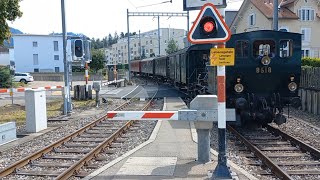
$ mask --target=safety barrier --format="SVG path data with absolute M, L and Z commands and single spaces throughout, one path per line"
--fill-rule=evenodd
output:
M 0 89 L 0 93 L 4 93 L 17 92 L 26 92 L 24 91 L 34 89 L 45 90 L 49 90 L 60 89 L 64 87 L 62 86 L 47 86 L 43 87 L 29 88 L 16 88 L 10 89 L 12 88 L 6 89 Z

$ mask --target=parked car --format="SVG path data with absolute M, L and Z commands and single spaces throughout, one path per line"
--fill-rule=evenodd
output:
M 34 80 L 30 73 L 15 73 L 14 78 L 13 80 L 17 82 L 21 82 L 27 84 L 29 82 L 33 82 Z

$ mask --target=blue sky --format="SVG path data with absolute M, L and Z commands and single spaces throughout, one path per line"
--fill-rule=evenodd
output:
M 67 32 L 71 31 L 77 33 L 82 33 L 90 37 L 101 38 L 116 31 L 119 33 L 127 31 L 127 22 L 126 11 L 128 8 L 130 12 L 183 12 L 183 0 L 172 0 L 172 3 L 167 3 L 145 7 L 140 7 L 163 2 L 167 0 L 65 0 L 66 6 L 66 16 Z M 9 22 L 10 26 L 18 29 L 25 33 L 36 34 L 48 34 L 54 32 L 61 32 L 61 8 L 60 4 L 61 0 L 23 0 L 20 4 L 23 15 L 22 17 L 13 22 Z M 143 32 L 157 28 L 157 18 L 149 17 L 130 17 L 130 32 L 136 32 L 140 31 Z M 177 28 L 186 29 L 187 25 L 187 19 L 182 17 L 170 18 L 162 17 L 160 20 L 160 27 L 167 28 Z M 228 4 L 227 9 L 238 10 L 242 4 L 242 0 L 227 0 Z M 190 23 L 194 21 L 199 11 L 190 11 Z

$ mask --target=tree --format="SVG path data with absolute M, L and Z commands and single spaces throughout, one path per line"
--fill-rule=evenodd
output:
M 92 60 L 89 66 L 90 66 L 90 68 L 94 70 L 96 73 L 99 70 L 104 68 L 105 60 L 105 54 L 103 50 L 104 49 L 93 49 L 92 52 Z
M 120 38 L 124 38 L 125 36 L 123 32 L 120 33 Z
M 0 45 L 3 45 L 4 40 L 8 40 L 10 37 L 11 36 L 10 29 L 7 23 L 7 19 L 9 21 L 13 21 L 17 18 L 22 16 L 22 13 L 19 8 L 20 8 L 19 3 L 22 0 L 1 0 L 0 3 Z
M 10 87 L 10 77 L 11 79 L 10 71 L 8 67 L 0 66 L 0 86 L 1 88 L 5 88 Z
M 179 48 L 176 40 L 175 42 L 172 38 L 168 43 L 168 45 L 166 51 L 167 54 L 170 54 L 179 50 Z
M 112 33 L 109 33 L 108 38 L 108 46 L 111 46 L 113 43 L 113 38 L 111 34 Z

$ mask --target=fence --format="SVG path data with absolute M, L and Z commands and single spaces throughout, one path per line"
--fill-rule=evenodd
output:
M 300 85 L 299 96 L 300 96 L 302 101 L 302 105 L 301 109 L 304 111 L 318 115 L 320 114 L 320 67 L 307 67 L 309 68 L 303 67 L 301 73 Z
M 64 81 L 64 73 L 46 72 L 42 72 L 44 73 L 38 72 L 40 73 L 31 73 L 31 74 L 34 78 L 35 81 Z M 85 76 L 84 72 L 73 72 L 72 75 L 72 81 L 84 81 L 85 79 L 84 74 Z M 98 73 L 89 73 L 89 81 L 91 81 L 96 80 L 94 81 L 104 80 L 103 75 Z

